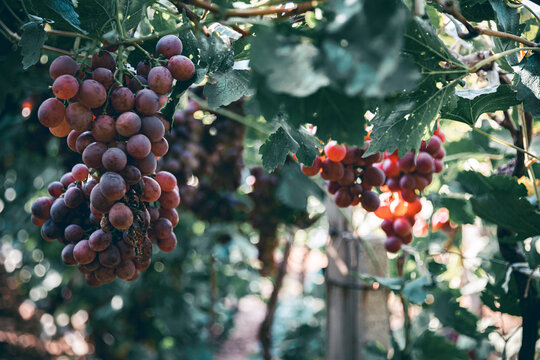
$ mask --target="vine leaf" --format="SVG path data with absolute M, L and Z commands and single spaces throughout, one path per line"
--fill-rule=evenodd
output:
M 23 57 L 22 62 L 24 70 L 38 62 L 40 57 L 42 47 L 47 39 L 47 35 L 44 29 L 42 22 L 37 20 L 26 23 L 22 26 L 22 35 L 19 44 Z
M 430 360 L 434 359 L 443 360 L 466 360 L 470 358 L 465 351 L 458 349 L 456 345 L 448 340 L 443 336 L 427 330 L 415 339 L 413 346 L 414 358 L 420 360 Z
M 453 197 L 442 197 L 439 199 L 442 206 L 447 208 L 449 211 L 450 220 L 454 223 L 459 225 L 464 224 L 474 224 L 475 216 L 472 209 L 470 202 L 463 198 Z
M 315 69 L 314 61 L 319 55 L 319 50 L 311 43 L 297 41 L 297 39 L 286 37 L 274 31 L 273 27 L 257 26 L 254 30 L 256 36 L 252 41 L 251 58 L 250 63 L 254 71 L 265 75 L 265 85 L 273 92 L 279 94 L 288 94 L 293 96 L 302 97 L 308 96 L 330 83 L 330 79 L 321 71 Z
M 520 103 L 510 85 L 501 85 L 497 87 L 474 90 L 455 90 L 455 99 L 443 107 L 441 115 L 442 118 L 458 121 L 473 126 L 479 116 L 485 113 L 492 112 L 499 110 L 505 110 L 512 106 L 517 105 Z
M 413 18 L 410 22 L 405 35 L 404 53 L 411 55 L 423 76 L 418 85 L 412 92 L 407 92 L 394 98 L 381 105 L 372 121 L 374 127 L 371 134 L 372 142 L 366 155 L 387 151 L 392 152 L 397 148 L 401 157 L 410 150 L 418 150 L 422 139 L 430 134 L 443 105 L 450 101 L 458 81 L 467 73 L 464 65 L 452 55 L 438 37 L 431 25 L 423 20 Z M 447 64 L 443 68 L 440 63 Z
M 488 177 L 476 172 L 469 171 L 467 172 L 462 172 L 458 175 L 457 180 L 461 184 L 465 191 L 473 195 L 471 199 L 472 208 L 476 215 L 487 221 L 495 224 L 515 233 L 515 237 L 505 240 L 514 242 L 522 240 L 529 237 L 540 235 L 540 214 L 535 208 L 527 199 L 527 191 L 524 185 L 518 183 L 516 178 L 504 175 L 493 175 Z
M 68 0 L 50 0 L 46 2 L 47 6 L 57 13 L 59 15 L 66 21 L 75 28 L 85 34 L 88 33 L 80 28 L 80 24 L 79 16 L 76 12 L 72 1 Z
M 318 148 L 321 148 L 321 143 L 317 141 L 315 137 L 302 128 L 296 130 L 283 123 L 267 140 L 260 148 L 259 152 L 262 156 L 263 165 L 266 170 L 271 172 L 276 168 L 284 163 L 289 153 L 295 154 L 300 162 L 306 164 L 312 164 L 315 158 L 319 153 Z
M 305 210 L 306 208 L 309 196 L 314 196 L 322 200 L 325 196 L 325 192 L 310 179 L 301 173 L 299 165 L 291 161 L 287 161 L 283 166 L 283 167 L 279 173 L 279 181 L 276 190 L 276 196 L 282 203 L 293 209 Z
M 432 283 L 427 276 L 423 276 L 410 282 L 406 282 L 403 288 L 402 293 L 411 303 L 418 304 L 423 304 L 426 298 L 427 294 L 426 286 L 432 285 Z
M 232 69 L 224 73 L 215 73 L 210 76 L 210 81 L 204 86 L 204 95 L 207 97 L 209 106 L 213 108 L 228 104 L 239 99 L 244 96 L 249 96 L 254 94 L 254 90 L 250 86 L 250 72 L 246 70 L 236 70 Z

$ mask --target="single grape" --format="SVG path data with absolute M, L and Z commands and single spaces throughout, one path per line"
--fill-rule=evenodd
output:
M 62 250 L 61 254 L 61 258 L 64 263 L 69 266 L 75 265 L 78 263 L 77 262 L 74 257 L 73 253 L 75 245 L 73 244 L 67 244 Z
M 151 69 L 148 75 L 148 84 L 149 88 L 153 90 L 156 93 L 161 95 L 169 93 L 172 89 L 173 79 L 171 72 L 165 67 L 161 66 L 158 66 Z
M 156 45 L 156 54 L 160 55 L 161 54 L 168 59 L 175 55 L 180 55 L 183 49 L 182 42 L 177 36 L 173 35 L 166 35 L 159 39 Z
M 99 51 L 92 56 L 91 62 L 91 66 L 92 70 L 94 70 L 98 68 L 105 68 L 111 71 L 112 72 L 114 72 L 116 68 L 116 62 L 114 58 L 109 52 L 105 51 Z
M 416 186 L 416 182 L 415 177 L 411 174 L 404 174 L 401 178 L 399 182 L 400 188 L 402 190 L 410 191 L 414 190 Z
M 143 175 L 150 175 L 154 173 L 157 168 L 157 160 L 153 153 L 149 153 L 145 158 L 141 159 L 135 159 L 134 164 L 140 171 Z
M 137 270 L 133 261 L 128 259 L 121 262 L 116 268 L 116 274 L 120 279 L 128 281 L 134 276 L 136 275 L 137 271 Z
M 402 244 L 401 239 L 395 236 L 391 236 L 389 237 L 388 237 L 384 244 L 387 251 L 393 253 L 397 253 L 401 248 Z
M 111 268 L 115 268 L 121 261 L 122 260 L 120 252 L 118 248 L 114 245 L 110 245 L 108 248 L 98 254 L 99 263 L 105 267 Z
M 126 190 L 126 184 L 122 176 L 114 172 L 107 172 L 100 178 L 100 190 L 104 196 L 111 200 L 118 200 L 122 198 L 125 194 Z
M 120 173 L 120 174 L 124 179 L 128 185 L 132 185 L 136 184 L 141 180 L 142 176 L 140 170 L 136 167 L 132 165 L 127 165 Z
M 406 173 L 413 172 L 415 169 L 415 156 L 413 152 L 407 152 L 403 158 L 399 159 L 397 163 L 399 168 L 401 171 Z
M 73 166 L 71 173 L 74 179 L 78 181 L 83 181 L 87 179 L 89 175 L 89 170 L 87 166 L 79 163 Z
M 84 194 L 82 190 L 80 188 L 76 187 L 72 187 L 67 190 L 64 196 L 64 201 L 66 206 L 71 209 L 74 209 L 81 205 L 84 200 Z
M 362 194 L 361 199 L 361 203 L 364 209 L 369 212 L 372 212 L 377 210 L 380 204 L 379 196 L 375 192 L 371 191 L 364 191 Z
M 66 119 L 64 117 L 64 119 L 59 125 L 55 127 L 49 128 L 49 131 L 55 136 L 60 138 L 68 136 L 72 129 L 71 128 Z
M 175 55 L 170 58 L 167 67 L 170 72 L 175 79 L 179 81 L 185 81 L 190 80 L 194 76 L 195 72 L 195 67 L 193 62 L 188 58 L 184 56 L 180 55 Z
M 61 196 L 64 190 L 64 187 L 62 183 L 58 181 L 56 181 L 49 184 L 48 189 L 49 194 L 55 198 L 57 198 Z M 52 206 L 52 201 L 51 204 Z
M 42 237 L 47 241 L 52 241 L 59 238 L 63 235 L 63 228 L 52 220 L 53 219 L 47 219 L 43 225 L 42 224 L 41 233 Z
M 161 171 L 156 174 L 155 179 L 158 183 L 160 186 L 162 191 L 173 191 L 177 185 L 177 180 L 175 176 L 169 172 L 165 171 Z
M 136 75 L 131 79 L 129 81 L 128 88 L 134 93 L 136 93 L 145 87 L 143 85 L 147 85 L 147 81 L 146 77 L 140 75 Z
M 133 112 L 123 112 L 116 120 L 116 130 L 119 134 L 123 136 L 128 137 L 132 136 L 138 133 L 141 128 L 142 123 L 139 116 Z
M 166 209 L 173 209 L 179 206 L 180 202 L 180 196 L 178 190 L 173 190 L 175 191 L 162 191 L 160 198 L 159 199 L 160 206 Z
M 93 250 L 97 252 L 102 251 L 106 249 L 111 245 L 112 241 L 112 234 L 109 232 L 105 232 L 101 229 L 98 229 L 91 234 L 89 240 L 89 247 Z
M 50 212 L 51 220 L 57 223 L 62 223 L 66 221 L 67 217 L 71 211 L 71 209 L 70 208 L 66 206 L 65 201 L 63 198 L 59 198 L 55 200 L 54 200 L 53 204 L 52 204 Z
M 321 177 L 326 180 L 336 181 L 343 177 L 345 171 L 342 163 L 340 162 L 334 162 L 328 159 L 325 159 L 322 164 L 322 170 Z
M 151 153 L 151 143 L 149 139 L 145 135 L 141 134 L 137 134 L 129 138 L 127 145 L 127 151 L 129 155 L 136 159 L 143 159 Z
M 92 135 L 90 131 L 86 131 L 81 133 L 80 134 L 76 140 L 76 150 L 77 152 L 82 154 L 84 150 L 85 150 L 87 146 L 95 142 L 95 140 Z
M 129 228 L 133 223 L 133 214 L 130 208 L 123 203 L 119 202 L 114 204 L 110 210 L 109 215 L 109 220 L 112 226 L 120 230 L 124 230 Z
M 105 196 L 101 191 L 100 186 L 100 184 L 97 184 L 92 190 L 90 196 L 90 200 L 92 207 L 99 211 L 103 213 L 107 213 L 110 209 L 112 206 L 114 202 L 106 197 Z
M 116 276 L 115 271 L 116 270 L 102 266 L 101 266 L 93 273 L 98 281 L 102 284 L 105 284 L 110 283 L 115 280 Z
M 76 78 L 71 75 L 61 75 L 55 80 L 52 86 L 53 93 L 57 98 L 65 100 L 73 98 L 77 93 L 79 89 L 79 84 Z
M 311 166 L 306 166 L 303 164 L 301 165 L 301 169 L 304 174 L 308 176 L 314 176 L 318 174 L 321 168 L 322 164 L 322 162 L 319 156 L 316 156 Z
M 107 98 L 107 93 L 105 87 L 100 83 L 94 80 L 88 79 L 82 82 L 79 88 L 78 97 L 79 101 L 83 104 L 92 109 L 98 108 L 104 104 Z
M 55 200 L 51 198 L 45 197 L 39 197 L 32 203 L 31 210 L 32 215 L 33 215 L 41 219 L 49 219 L 50 215 L 50 211 L 53 204 Z
M 63 120 L 66 116 L 66 109 L 61 101 L 55 98 L 49 98 L 43 102 L 40 106 L 38 110 L 38 119 L 40 123 L 47 127 L 54 127 L 59 125 Z
M 394 235 L 394 231 L 393 226 L 394 220 L 390 218 L 385 218 L 381 224 L 381 228 L 385 233 L 387 236 L 391 236 Z
M 80 102 L 76 102 L 69 104 L 65 112 L 66 119 L 71 128 L 78 131 L 83 132 L 90 129 L 93 119 L 93 115 L 92 111 Z
M 411 233 L 412 228 L 411 225 L 408 220 L 402 217 L 400 217 L 395 220 L 393 224 L 393 229 L 396 234 L 400 236 L 405 236 Z
M 61 177 L 60 181 L 66 189 L 68 186 L 76 181 L 74 177 L 71 172 L 68 172 Z
M 433 158 L 429 153 L 425 152 L 420 152 L 416 160 L 416 171 L 420 173 L 425 174 L 432 173 L 434 170 L 434 163 Z
M 129 111 L 134 108 L 135 101 L 135 97 L 133 93 L 129 88 L 125 87 L 120 87 L 122 88 L 115 89 L 112 93 L 110 97 L 111 104 L 116 111 L 121 113 L 124 112 Z
M 338 145 L 336 141 L 331 141 L 326 144 L 324 148 L 325 154 L 330 161 L 338 162 L 342 161 L 345 157 L 347 153 L 347 147 L 344 145 Z
M 100 68 L 95 69 L 92 74 L 92 79 L 102 84 L 105 89 L 109 89 L 109 87 L 113 84 L 114 80 L 113 74 L 111 70 L 108 69 L 103 67 L 98 67 Z
M 165 128 L 161 120 L 154 116 L 147 116 L 142 118 L 141 133 L 145 135 L 152 142 L 156 142 L 161 140 L 165 135 Z
M 75 76 L 76 72 L 78 71 L 79 67 L 75 60 L 68 56 L 64 55 L 56 58 L 51 64 L 49 68 L 49 73 L 52 79 L 54 80 L 62 75 L 68 75 Z
M 159 217 L 165 218 L 169 220 L 174 228 L 178 224 L 179 220 L 179 216 L 177 211 L 176 209 L 172 209 L 160 208 L 158 214 Z
M 84 265 L 90 263 L 94 260 L 96 256 L 96 252 L 92 250 L 89 246 L 88 240 L 81 240 L 74 246 L 73 251 L 73 256 L 77 263 Z
M 92 135 L 96 141 L 107 143 L 111 141 L 115 138 L 116 134 L 115 122 L 114 118 L 108 115 L 99 115 L 93 122 L 91 131 Z
M 400 169 L 396 162 L 395 162 L 390 159 L 385 159 L 387 160 L 384 160 L 382 165 L 382 169 L 386 176 L 386 177 L 391 178 L 399 176 L 400 172 Z
M 148 76 L 148 74 L 152 67 L 150 63 L 151 62 L 141 61 L 137 64 L 136 73 L 139 75 L 146 77 Z
M 138 112 L 143 115 L 153 115 L 158 111 L 159 107 L 159 98 L 157 94 L 153 91 L 149 89 L 141 89 L 137 94 L 135 100 L 135 106 Z
M 71 243 L 75 243 L 83 239 L 85 230 L 79 225 L 75 224 L 70 224 L 65 228 L 64 233 L 64 237 L 67 241 Z
M 337 206 L 342 208 L 347 207 L 351 205 L 353 199 L 348 189 L 344 187 L 341 187 L 336 193 L 334 197 L 334 200 Z
M 120 172 L 126 167 L 127 163 L 127 157 L 124 151 L 118 148 L 110 148 L 102 155 L 102 163 L 105 169 L 111 171 Z
M 155 156 L 159 157 L 163 156 L 168 152 L 169 148 L 168 141 L 164 138 L 163 138 L 156 142 L 152 142 L 151 147 L 151 151 Z
M 79 136 L 82 133 L 80 132 L 75 130 L 71 130 L 70 133 L 69 133 L 66 141 L 69 148 L 74 152 L 78 152 L 76 146 L 76 141 Z
M 441 148 L 442 144 L 442 142 L 440 138 L 436 136 L 433 136 L 430 140 L 426 148 L 427 152 L 434 156 Z
M 103 168 L 102 159 L 103 155 L 107 149 L 106 145 L 100 142 L 94 142 L 87 146 L 84 150 L 82 154 L 82 158 L 84 163 L 87 167 L 95 169 L 99 169 Z
M 158 238 L 157 243 L 160 250 L 164 252 L 171 252 L 176 247 L 177 243 L 177 239 L 175 234 L 171 232 L 167 237 L 162 239 Z
M 145 186 L 144 192 L 141 198 L 143 200 L 147 202 L 152 202 L 156 201 L 160 198 L 161 194 L 161 189 L 158 183 L 153 179 L 147 176 L 143 176 L 144 188 Z
M 371 166 L 369 166 L 365 168 L 362 178 L 362 181 L 371 186 L 378 187 L 384 185 L 386 179 L 385 174 L 381 169 Z

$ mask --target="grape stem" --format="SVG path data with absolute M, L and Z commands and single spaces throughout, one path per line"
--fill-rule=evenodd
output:
M 523 47 L 519 48 L 514 48 L 509 50 L 494 54 L 494 55 L 479 62 L 476 65 L 469 69 L 469 73 L 474 73 L 478 71 L 483 67 L 488 64 L 513 53 L 529 50 L 534 51 L 540 51 L 540 47 Z
M 260 132 L 265 135 L 271 135 L 271 130 L 267 127 L 261 124 L 248 120 L 248 118 L 237 114 L 229 110 L 222 108 L 215 108 L 210 107 L 207 101 L 191 93 L 190 92 L 189 97 L 197 103 L 198 103 L 201 109 L 209 111 L 229 118 L 242 124 L 246 126 L 254 129 Z
M 51 29 L 45 29 L 48 35 L 54 35 L 63 37 L 76 38 L 80 38 L 88 40 L 92 40 L 89 36 L 82 34 L 74 32 L 63 31 Z
M 473 130 L 480 134 L 484 135 L 492 140 L 504 145 L 512 148 L 518 151 L 528 155 L 538 161 L 540 161 L 540 157 L 526 150 L 519 147 L 499 138 L 492 136 L 492 135 L 485 132 L 474 126 L 471 126 Z

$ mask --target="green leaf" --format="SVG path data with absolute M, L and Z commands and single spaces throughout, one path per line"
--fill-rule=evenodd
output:
M 478 317 L 468 310 L 468 309 L 461 307 L 457 299 L 461 296 L 461 293 L 457 290 L 438 288 L 433 291 L 434 301 L 430 308 L 432 309 L 434 314 L 440 321 L 443 326 L 452 328 L 459 333 L 476 339 L 484 338 L 484 334 L 478 332 L 477 327 Z
M 430 331 L 426 331 L 415 340 L 413 346 L 414 358 L 420 360 L 431 360 L 435 359 L 440 360 L 468 360 L 469 358 L 468 354 L 462 350 L 458 349 L 455 344 L 447 340 L 444 336 L 438 335 Z
M 535 117 L 540 116 L 540 55 L 536 54 L 526 57 L 526 62 L 521 66 L 513 67 L 517 74 L 514 83 L 514 87 L 517 91 L 517 96 L 518 100 L 522 101 L 525 110 L 530 112 Z
M 146 12 L 146 8 L 148 4 L 153 2 L 153 0 L 125 0 L 123 7 L 123 12 L 124 16 L 123 25 L 126 31 L 135 28 L 139 23 L 143 17 Z
M 47 39 L 47 35 L 41 22 L 34 21 L 26 23 L 22 27 L 23 32 L 19 43 L 23 57 L 22 61 L 23 67 L 25 70 L 39 61 L 42 47 Z
M 432 283 L 427 276 L 423 276 L 410 282 L 406 282 L 403 288 L 402 294 L 412 303 L 417 304 L 423 304 L 426 298 L 427 294 L 426 287 L 432 284 Z
M 72 1 L 68 0 L 51 0 L 46 2 L 47 6 L 53 10 L 58 14 L 66 21 L 74 27 L 84 33 L 87 33 L 80 28 L 80 24 L 79 16 L 76 12 Z
M 106 32 L 112 28 L 111 24 L 112 24 L 115 17 L 115 2 L 108 0 L 86 0 L 82 1 L 78 1 L 76 9 L 80 19 L 81 27 L 93 35 L 100 35 Z
M 533 236 L 540 235 L 540 214 L 527 199 L 527 191 L 524 185 L 518 183 L 516 178 L 504 175 L 493 175 L 488 177 L 476 172 L 461 172 L 457 178 L 458 182 L 463 186 L 464 190 L 473 195 L 471 199 L 472 208 L 476 215 L 487 221 L 495 224 L 515 233 L 515 238 L 510 240 L 518 241 Z
M 504 0 L 488 0 L 495 12 L 498 26 L 498 28 L 502 31 L 511 33 L 515 35 L 520 35 L 522 29 L 522 25 L 520 23 L 520 16 L 516 7 L 511 7 L 506 4 Z
M 232 70 L 232 69 L 224 73 L 216 73 L 210 76 L 210 81 L 204 86 L 204 95 L 207 97 L 209 106 L 213 108 L 228 104 L 239 99 L 244 96 L 248 96 L 253 95 L 254 91 L 250 86 L 250 72 L 246 70 Z
M 292 37 L 286 37 L 275 31 L 273 27 L 263 26 L 255 26 L 253 32 L 257 35 L 252 39 L 251 50 L 252 56 L 250 62 L 253 70 L 264 75 L 266 87 L 276 94 L 287 94 L 300 97 L 311 95 L 319 89 L 328 85 L 331 81 L 323 72 L 315 69 L 314 62 L 319 55 L 319 51 L 312 43 L 302 42 Z
M 322 200 L 325 196 L 325 193 L 312 180 L 301 173 L 299 165 L 293 162 L 287 162 L 282 168 L 279 173 L 279 182 L 276 191 L 277 198 L 284 204 L 291 208 L 301 210 L 305 210 L 307 205 L 308 197 L 312 195 Z
M 318 150 L 321 146 L 320 142 L 312 135 L 305 130 L 301 128 L 297 130 L 290 127 L 284 122 L 267 140 L 261 147 L 259 152 L 262 156 L 263 164 L 266 170 L 270 172 L 280 165 L 284 163 L 289 153 L 295 154 L 300 162 L 306 164 L 312 164 L 315 157 L 319 154 Z
M 495 20 L 495 15 L 493 9 L 490 5 L 487 0 L 459 0 L 459 6 L 460 10 L 464 17 L 470 21 L 479 22 L 486 20 Z
M 475 216 L 473 212 L 471 202 L 463 198 L 451 197 L 442 197 L 439 199 L 442 206 L 447 208 L 449 211 L 450 220 L 454 223 L 459 225 L 466 224 L 474 224 Z
M 382 97 L 406 89 L 413 88 L 420 76 L 410 58 L 402 56 L 401 52 L 403 37 L 395 34 L 403 34 L 410 16 L 409 11 L 402 1 L 398 0 L 360 1 L 350 1 L 340 0 L 329 6 L 335 8 L 334 21 L 329 24 L 327 32 L 321 46 L 324 53 L 324 70 L 332 82 L 334 87 L 339 87 L 349 96 L 362 94 L 368 97 Z
M 417 88 L 411 92 L 407 92 L 381 105 L 376 115 L 372 121 L 374 127 L 371 134 L 372 142 L 366 155 L 387 151 L 392 152 L 397 148 L 401 157 L 410 150 L 419 150 L 422 138 L 427 137 L 432 131 L 442 106 L 450 100 L 458 80 L 466 74 L 465 66 L 451 54 L 438 37 L 430 23 L 417 19 L 412 19 L 409 25 L 405 37 L 404 51 L 413 57 L 423 76 Z M 449 70 L 440 66 L 441 61 L 459 70 Z
M 375 283 L 375 282 L 379 283 L 383 287 L 395 292 L 400 292 L 404 284 L 403 277 L 375 277 L 370 275 L 355 273 L 352 275 L 359 279 L 367 282 L 371 284 Z
M 200 53 L 200 66 L 207 68 L 207 73 L 220 72 L 225 72 L 232 68 L 234 64 L 234 54 L 223 41 L 216 33 L 212 33 L 209 37 L 204 36 L 200 38 L 199 45 L 198 45 Z
M 512 89 L 510 85 L 501 85 L 497 87 L 472 90 L 456 90 L 455 95 L 456 99 L 443 107 L 441 115 L 442 118 L 458 121 L 473 126 L 479 116 L 485 113 L 492 112 L 499 110 L 505 110 L 512 106 L 516 105 L 520 103 L 516 98 L 516 94 Z

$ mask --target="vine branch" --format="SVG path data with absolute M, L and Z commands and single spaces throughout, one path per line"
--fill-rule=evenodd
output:
M 485 35 L 502 38 L 518 42 L 530 47 L 535 47 L 539 45 L 536 43 L 515 35 L 509 33 L 473 26 L 461 13 L 457 8 L 455 2 L 451 0 L 432 0 L 440 5 L 443 11 L 451 16 L 464 25 L 467 30 L 467 33 L 463 33 L 456 25 L 456 29 L 459 37 L 463 39 L 471 39 L 480 35 Z
M 283 16 L 292 16 L 307 12 L 315 8 L 319 2 L 325 1 L 323 0 L 315 1 L 311 1 L 295 4 L 293 6 L 285 8 L 281 5 L 277 6 L 270 6 L 266 8 L 231 9 L 222 10 L 217 6 L 202 0 L 188 0 L 184 1 L 178 1 L 178 5 L 183 3 L 191 5 L 195 7 L 209 11 L 216 14 L 224 14 L 224 18 L 238 17 L 242 18 L 276 14 Z

